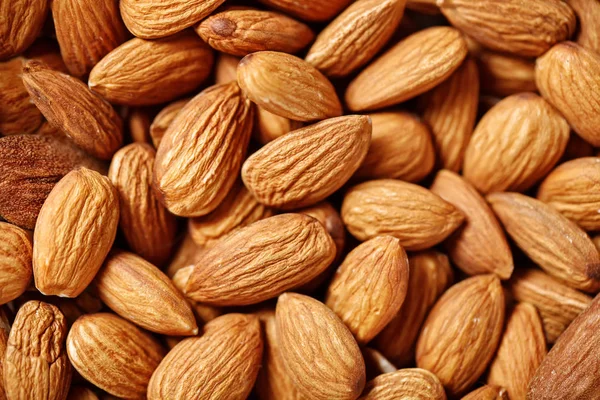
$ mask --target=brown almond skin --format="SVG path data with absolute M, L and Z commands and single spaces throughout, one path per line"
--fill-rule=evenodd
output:
M 237 71 L 237 80 L 245 95 L 257 105 L 274 114 L 299 121 L 309 121 L 342 116 L 342 108 L 334 88 L 330 81 L 318 70 L 300 58 L 284 53 L 269 51 L 262 51 L 247 55 L 240 61 Z
M 72 371 L 65 349 L 65 341 L 67 334 L 67 323 L 64 316 L 57 307 L 40 301 L 31 301 L 24 304 L 18 311 L 9 336 L 3 362 L 4 388 L 7 399 L 21 399 L 62 400 L 66 399 L 70 387 Z
M 7 317 L 6 313 L 2 307 L 0 307 L 0 371 L 0 400 L 7 400 L 5 390 L 5 386 L 3 378 L 3 367 L 4 359 L 6 351 L 10 329 L 10 324 Z
M 11 224 L 4 222 L 0 222 L 0 304 L 5 304 L 13 300 L 22 294 L 27 289 L 30 284 L 32 276 L 32 237 L 31 233 Z
M 70 361 L 75 369 L 88 381 L 99 388 L 117 397 L 132 399 L 145 399 L 147 387 L 153 372 L 158 366 L 165 354 L 165 350 L 154 337 L 127 321 L 115 315 L 106 313 L 98 313 L 85 315 L 76 320 L 69 332 L 67 339 L 67 349 Z
M 505 300 L 500 280 L 494 275 L 483 275 L 469 278 L 453 286 L 444 293 L 433 308 L 424 324 L 417 344 L 416 353 L 417 366 L 433 372 L 441 381 L 449 395 L 455 396 L 465 392 L 477 381 L 493 357 L 502 334 L 505 310 Z M 453 332 L 452 336 L 446 333 Z
M 149 132 L 153 145 L 157 150 L 168 128 L 173 121 L 186 104 L 191 100 L 187 98 L 173 102 L 166 106 L 156 115 L 149 128 Z
M 213 320 L 206 325 L 202 336 L 185 339 L 173 348 L 163 360 L 153 374 L 148 387 L 148 399 L 219 399 L 243 400 L 247 398 L 251 391 L 261 366 L 263 343 L 259 321 L 255 315 L 227 314 Z
M 286 13 L 300 18 L 307 21 L 326 21 L 332 18 L 347 6 L 352 0 L 332 0 L 328 1 L 314 0 L 305 0 L 300 3 L 295 0 L 259 0 L 259 2 L 270 7 L 286 12 Z
M 527 59 L 488 51 L 484 51 L 477 56 L 477 62 L 481 76 L 482 92 L 502 97 L 524 92 L 535 92 L 537 89 L 535 81 L 535 63 Z
M 22 52 L 32 44 L 42 29 L 49 9 L 47 0 L 21 0 L 17 1 L 3 1 L 0 5 L 0 13 L 3 17 L 3 22 L 0 26 L 0 60 L 8 59 Z
M 129 40 L 106 55 L 90 72 L 88 84 L 91 89 L 112 103 L 128 105 L 152 105 L 171 101 L 197 88 L 208 76 L 211 72 L 214 58 L 212 50 L 194 32 L 183 32 L 183 33 L 153 41 L 136 38 Z
M 487 200 L 510 236 L 526 255 L 548 273 L 577 289 L 589 292 L 597 292 L 600 288 L 600 257 L 597 250 L 588 235 L 574 223 L 549 206 L 540 201 L 518 193 L 495 193 L 487 196 Z
M 276 308 L 277 338 L 287 373 L 300 393 L 310 393 L 311 399 L 320 400 L 354 400 L 359 396 L 365 386 L 365 368 L 364 361 L 358 346 L 351 333 L 333 311 L 320 302 L 310 297 L 293 293 L 285 293 L 279 297 Z M 321 360 L 317 364 L 306 360 Z
M 131 138 L 132 142 L 137 143 L 150 143 L 149 126 L 150 128 L 151 111 L 147 108 L 143 108 L 135 108 L 129 109 L 129 112 L 127 116 L 127 124 Z
M 242 168 L 242 178 L 247 188 L 258 201 L 268 206 L 284 209 L 294 209 L 313 205 L 323 200 L 336 191 L 349 179 L 359 166 L 367 153 L 371 136 L 371 119 L 366 116 L 351 115 L 326 120 L 289 133 L 265 145 L 246 160 Z
M 469 394 L 465 396 L 460 400 L 509 400 L 507 391 L 503 388 L 496 387 L 496 386 L 485 385 L 469 393 Z
M 353 236 L 362 241 L 384 234 L 393 236 L 398 238 L 405 249 L 410 250 L 419 250 L 429 248 L 442 241 L 461 225 L 465 217 L 456 208 L 428 190 L 419 186 L 409 183 L 390 179 L 380 179 L 359 184 L 349 189 L 344 198 L 341 211 L 342 218 L 347 228 Z
M 400 103 L 421 94 L 434 87 L 449 77 L 460 65 L 467 54 L 467 46 L 459 31 L 449 27 L 433 27 L 418 32 L 404 39 L 370 64 L 351 82 L 346 91 L 345 96 L 346 104 L 351 111 L 361 111 L 378 109 Z M 417 52 L 423 48 L 427 48 L 428 52 Z
M 358 400 L 390 400 L 406 398 L 415 399 L 446 400 L 444 388 L 438 378 L 432 373 L 424 369 L 416 368 L 410 368 L 380 375 L 367 383 L 362 395 Z
M 573 11 L 565 2 L 558 0 L 530 0 L 526 4 L 518 0 L 488 0 L 477 2 L 465 0 L 438 0 L 438 4 L 442 12 L 452 25 L 464 32 L 486 47 L 496 51 L 531 57 L 540 56 L 555 43 L 568 39 L 574 33 L 576 26 L 576 17 Z
M 568 3 L 577 15 L 579 22 L 579 34 L 577 38 L 577 43 L 586 48 L 596 52 L 596 53 L 600 53 L 600 27 L 599 23 L 600 19 L 600 1 L 596 0 L 591 1 L 585 0 L 568 0 Z
M 200 93 L 187 103 L 167 129 L 157 152 L 154 165 L 153 186 L 161 202 L 173 213 L 180 216 L 193 217 L 205 215 L 217 208 L 233 185 L 244 158 L 252 130 L 254 105 L 244 97 L 236 82 L 232 83 L 212 86 Z
M 171 278 L 181 269 L 188 266 L 192 266 L 199 261 L 204 250 L 203 247 L 197 245 L 194 241 L 190 234 L 186 232 L 183 237 L 179 242 L 178 247 L 166 269 L 167 275 Z M 181 287 L 180 291 L 184 291 Z
M 215 83 L 220 84 L 229 83 L 237 80 L 237 67 L 241 59 L 238 57 L 223 53 L 218 53 L 215 65 Z
M 25 52 L 24 56 L 29 59 L 35 59 L 44 63 L 54 70 L 65 73 L 69 72 L 60 53 L 60 49 L 58 43 L 52 39 L 40 36 Z
M 464 272 L 471 275 L 494 273 L 501 279 L 505 280 L 510 278 L 514 267 L 511 251 L 501 226 L 490 207 L 474 187 L 459 175 L 447 170 L 440 170 L 436 176 L 430 190 L 457 208 L 465 217 L 465 221 L 461 228 L 446 240 L 445 245 L 452 262 Z
M 236 230 L 224 237 L 203 253 L 200 261 L 196 264 L 185 289 L 186 296 L 194 300 L 211 305 L 243 305 L 254 304 L 277 296 L 285 291 L 306 283 L 324 271 L 334 259 L 336 250 L 335 244 L 323 226 L 314 218 L 301 214 L 282 214 L 255 222 L 245 227 Z M 224 285 L 225 282 L 236 282 L 235 285 Z

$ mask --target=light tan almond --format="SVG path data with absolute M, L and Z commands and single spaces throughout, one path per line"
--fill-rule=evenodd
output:
M 197 302 L 189 298 L 186 298 L 187 302 L 189 303 L 198 322 L 205 324 L 223 314 L 223 310 L 217 307 L 211 306 Z M 184 292 L 188 280 L 194 268 L 194 265 L 189 265 L 180 269 L 172 276 L 172 283 L 179 291 Z M 184 338 L 178 337 L 182 339 Z
M 259 0 L 259 2 L 268 6 L 285 12 L 292 15 L 308 21 L 326 21 L 332 18 L 347 6 L 352 0 L 331 0 L 327 1 L 317 0 L 306 0 L 299 2 L 296 0 Z
M 179 113 L 190 100 L 189 97 L 185 99 L 179 100 L 171 103 L 165 107 L 156 115 L 149 128 L 149 132 L 153 145 L 157 150 L 168 128 L 177 116 Z
M 439 379 L 432 373 L 424 369 L 416 368 L 410 368 L 384 374 L 377 377 L 366 384 L 365 389 L 359 400 L 393 400 L 397 399 L 434 400 L 446 400 L 444 389 Z
M 5 391 L 5 387 L 3 377 L 3 366 L 8 340 L 10 329 L 10 325 L 6 313 L 2 307 L 0 307 L 0 400 L 7 400 Z
M 485 385 L 469 393 L 460 400 L 507 400 L 509 399 L 507 391 L 503 388 L 498 387 L 489 385 Z
M 345 117 L 332 118 L 289 133 L 265 145 L 246 160 L 242 168 L 242 178 L 247 188 L 258 201 L 266 205 L 283 209 L 291 209 L 309 206 L 323 200 L 336 191 L 350 178 L 360 165 L 367 153 L 371 136 L 371 119 L 366 116 L 350 115 Z
M 527 59 L 488 51 L 483 51 L 478 55 L 477 60 L 481 77 L 482 92 L 499 96 L 506 96 L 524 92 L 535 92 L 537 89 L 535 81 L 535 63 Z
M 0 222 L 0 304 L 5 304 L 21 295 L 29 287 L 32 277 L 32 237 L 31 233 L 11 224 L 4 222 Z
M 3 1 L 0 4 L 0 14 L 3 18 L 0 27 L 0 60 L 8 59 L 23 52 L 32 44 L 42 29 L 49 9 L 47 0 L 16 0 L 14 1 Z
M 232 81 L 237 81 L 237 67 L 241 59 L 238 57 L 223 53 L 218 53 L 215 65 L 215 84 L 222 84 L 229 83 Z
M 84 386 L 71 386 L 67 399 L 68 400 L 99 400 L 99 397 L 90 389 Z
M 599 23 L 600 19 L 600 1 L 596 0 L 568 0 L 568 4 L 572 7 L 579 20 L 579 33 L 577 39 L 577 43 L 586 48 L 596 52 L 596 53 L 600 53 L 600 27 Z

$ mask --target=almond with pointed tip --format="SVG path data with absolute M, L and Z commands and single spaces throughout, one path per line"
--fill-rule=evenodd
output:
M 0 222 L 0 305 L 10 302 L 22 294 L 29 287 L 32 276 L 32 237 L 31 233 L 11 224 L 4 222 Z
M 308 21 L 314 21 L 319 22 L 326 21 L 332 18 L 347 6 L 352 0 L 330 0 L 326 1 L 318 0 L 303 0 L 301 3 L 296 0 L 259 0 L 259 2 L 271 7 Z
M 416 368 L 410 368 L 380 375 L 367 383 L 362 395 L 358 400 L 384 400 L 407 399 L 415 399 L 446 400 L 444 389 L 439 379 L 432 373 L 424 369 Z
M 38 36 L 44 25 L 49 7 L 49 2 L 46 0 L 20 0 L 16 1 L 3 1 L 0 5 L 0 14 L 3 18 L 2 24 L 0 24 L 0 60 L 8 59 L 26 50 L 34 41 Z

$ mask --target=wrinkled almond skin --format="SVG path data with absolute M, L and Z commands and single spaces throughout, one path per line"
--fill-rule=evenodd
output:
M 432 27 L 418 32 L 401 41 L 369 65 L 351 82 L 346 91 L 345 98 L 348 108 L 353 111 L 374 110 L 400 103 L 421 94 L 434 87 L 449 77 L 460 65 L 467 54 L 467 48 L 466 43 L 459 31 L 449 27 Z M 427 48 L 428 52 L 423 52 L 422 48 Z
M 527 59 L 488 51 L 483 51 L 477 57 L 477 62 L 481 76 L 482 92 L 499 96 L 507 96 L 523 92 L 535 92 L 537 89 L 535 81 L 535 63 Z
M 589 292 L 597 292 L 600 288 L 600 257 L 597 250 L 588 235 L 574 223 L 549 206 L 540 201 L 518 193 L 495 193 L 487 196 L 487 200 L 507 231 L 509 235 L 528 257 L 548 273 L 572 287 Z
M 7 400 L 5 391 L 5 387 L 3 377 L 3 367 L 4 359 L 8 343 L 8 339 L 10 330 L 10 325 L 6 313 L 2 307 L 0 307 L 0 400 Z
M 279 297 L 276 308 L 277 338 L 287 374 L 301 393 L 309 393 L 313 400 L 354 400 L 359 396 L 365 386 L 365 367 L 363 358 L 354 337 L 335 313 L 320 302 L 310 297 L 293 293 L 285 293 Z M 317 364 L 306 360 L 321 360 Z
M 360 165 L 367 153 L 371 136 L 371 119 L 367 116 L 350 115 L 326 120 L 289 133 L 265 145 L 246 160 L 242 168 L 242 178 L 247 188 L 258 201 L 268 206 L 284 209 L 293 209 L 309 206 L 323 200 L 336 191 L 348 180 Z
M 191 274 L 185 289 L 186 296 L 197 301 L 213 305 L 243 305 L 254 304 L 277 296 L 285 291 L 306 283 L 324 271 L 334 259 L 336 250 L 335 244 L 323 226 L 314 218 L 301 214 L 282 214 L 255 222 L 243 228 L 238 229 L 224 237 L 204 252 Z
M 496 386 L 485 385 L 469 393 L 469 394 L 465 396 L 460 400 L 509 400 L 507 391 L 503 388 L 496 387 Z
M 259 2 L 270 7 L 286 12 L 286 13 L 308 21 L 326 21 L 332 18 L 347 6 L 352 0 L 331 0 L 327 1 L 317 0 L 305 0 L 301 2 L 294 0 L 259 0 Z
M 362 395 L 358 400 L 383 400 L 408 399 L 446 400 L 444 389 L 439 379 L 432 373 L 424 369 L 416 368 L 409 368 L 381 375 L 367 383 Z
M 4 222 L 0 222 L 0 305 L 5 304 L 21 295 L 29 286 L 32 276 L 32 237 L 31 233 L 11 224 Z
M 202 336 L 185 339 L 170 351 L 153 374 L 148 387 L 148 400 L 169 399 L 219 399 L 244 400 L 249 395 L 261 366 L 263 343 L 259 321 L 255 315 L 227 314 L 213 320 L 206 325 Z
M 547 101 L 532 93 L 521 93 L 503 99 L 486 113 L 477 126 L 466 150 L 463 171 L 464 177 L 483 193 L 498 191 L 525 191 L 547 174 L 561 158 L 569 139 L 569 124 Z
M 263 51 L 249 54 L 240 61 L 237 71 L 237 80 L 245 95 L 257 105 L 274 114 L 299 121 L 309 121 L 341 116 L 342 108 L 334 88 L 330 81 L 318 70 L 300 58 L 284 53 L 269 51 Z
M 40 32 L 43 26 L 49 9 L 47 0 L 17 0 L 15 1 L 3 1 L 0 4 L 0 14 L 3 18 L 2 24 L 0 24 L 0 60 L 8 59 L 26 50 L 34 41 Z
M 417 250 L 429 248 L 442 241 L 462 224 L 464 217 L 456 208 L 428 190 L 419 186 L 409 183 L 390 179 L 382 179 L 365 182 L 349 189 L 344 198 L 341 211 L 342 218 L 349 232 L 358 239 L 364 241 L 379 235 L 390 235 L 398 238 L 405 249 L 410 250 Z
M 156 115 L 149 128 L 149 132 L 153 145 L 157 150 L 168 128 L 183 108 L 190 100 L 189 98 L 184 99 L 173 102 L 166 106 Z
M 40 301 L 31 301 L 24 304 L 18 311 L 9 336 L 3 364 L 4 388 L 8 399 L 64 400 L 67 396 L 71 381 L 72 370 L 65 349 L 65 341 L 67 334 L 67 323 L 64 316 L 57 307 Z
M 34 232 L 33 267 L 36 288 L 45 295 L 57 295 L 63 297 L 77 297 L 92 280 L 101 266 L 115 239 L 119 218 L 118 194 L 107 177 L 86 168 L 82 168 L 70 172 L 56 184 L 46 200 L 40 212 Z
M 500 280 L 494 275 L 483 275 L 469 278 L 453 286 L 444 293 L 433 308 L 424 324 L 417 344 L 416 353 L 417 366 L 433 372 L 441 381 L 449 395 L 455 396 L 465 392 L 477 381 L 493 357 L 502 334 L 505 310 L 505 300 Z M 454 334 L 448 335 L 448 331 Z
M 252 103 L 244 97 L 236 82 L 212 86 L 200 93 L 187 103 L 167 129 L 157 152 L 154 167 L 153 186 L 161 202 L 173 213 L 180 216 L 193 217 L 205 215 L 217 208 L 233 185 L 240 169 L 251 135 L 254 109 Z
M 568 0 L 568 4 L 572 7 L 579 20 L 579 34 L 577 38 L 577 43 L 586 48 L 596 52 L 596 53 L 600 53 L 600 27 L 599 23 L 600 19 L 600 1 L 596 0 Z
M 112 103 L 131 105 L 152 105 L 170 101 L 197 88 L 210 74 L 214 58 L 212 50 L 196 35 L 192 32 L 186 32 L 169 37 L 153 41 L 136 38 L 129 40 L 106 55 L 91 71 L 88 84 L 91 89 Z

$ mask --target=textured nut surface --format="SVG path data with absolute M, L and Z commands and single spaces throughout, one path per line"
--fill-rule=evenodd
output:
M 0 222 L 0 304 L 5 304 L 21 295 L 26 290 L 30 283 L 32 275 L 32 237 L 31 233 L 8 223 Z
M 8 59 L 22 52 L 32 44 L 42 29 L 48 10 L 48 1 L 44 0 L 19 0 L 17 1 L 3 1 L 0 5 L 0 13 L 3 17 L 2 25 L 0 23 L 0 60 Z
M 380 375 L 366 384 L 363 394 L 358 400 L 375 400 L 416 399 L 446 400 L 444 388 L 438 378 L 432 373 L 424 369 L 416 368 L 410 368 Z
M 266 5 L 280 10 L 308 21 L 325 21 L 330 19 L 336 15 L 349 4 L 352 0 L 332 0 L 328 1 L 314 0 L 304 0 L 302 3 L 295 0 L 260 0 L 258 1 Z
M 173 121 L 186 104 L 191 100 L 187 98 L 173 102 L 166 106 L 156 115 L 149 128 L 149 133 L 151 137 L 152 143 L 157 150 L 168 128 Z

